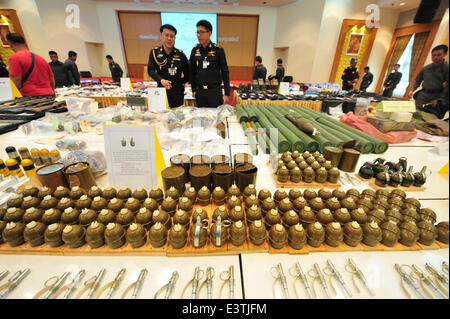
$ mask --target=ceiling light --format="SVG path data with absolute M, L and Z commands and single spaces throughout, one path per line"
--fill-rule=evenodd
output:
M 403 6 L 405 5 L 405 2 L 402 2 L 398 5 Z

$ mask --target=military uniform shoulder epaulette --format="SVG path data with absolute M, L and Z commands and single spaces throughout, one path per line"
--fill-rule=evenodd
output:
M 183 53 L 183 51 L 179 49 L 177 49 L 175 48 L 174 52 L 179 53 Z
M 155 48 L 154 46 L 152 50 L 156 50 L 161 49 L 161 46 L 155 46 Z

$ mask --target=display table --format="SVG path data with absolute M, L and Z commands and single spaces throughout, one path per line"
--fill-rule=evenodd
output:
M 299 261 L 305 273 L 317 262 L 321 268 L 326 266 L 326 260 L 330 259 L 341 273 L 353 293 L 353 298 L 372 298 L 362 285 L 358 284 L 362 293 L 357 294 L 351 279 L 351 275 L 343 269 L 350 256 L 364 273 L 371 286 L 376 292 L 375 298 L 407 298 L 400 285 L 400 278 L 394 269 L 394 264 L 415 264 L 423 271 L 426 261 L 439 269 L 442 262 L 449 260 L 449 249 L 439 249 L 412 251 L 376 251 L 316 252 L 303 255 L 273 254 L 264 253 L 252 254 L 233 254 L 224 256 L 178 257 L 152 256 L 58 256 L 0 255 L 0 271 L 9 269 L 10 275 L 19 269 L 30 268 L 32 272 L 17 289 L 11 294 L 9 298 L 30 298 L 43 287 L 45 281 L 52 276 L 61 275 L 66 271 L 72 271 L 72 276 L 82 269 L 86 269 L 87 274 L 85 280 L 98 273 L 101 267 L 107 268 L 107 272 L 103 284 L 112 281 L 121 268 L 127 268 L 126 277 L 114 298 L 119 298 L 125 288 L 135 280 L 142 268 L 148 268 L 149 274 L 140 297 L 151 298 L 158 289 L 167 283 L 173 271 L 178 270 L 180 277 L 172 297 L 180 298 L 183 287 L 192 278 L 195 266 L 199 266 L 204 270 L 209 266 L 214 267 L 216 275 L 213 280 L 214 298 L 218 298 L 218 291 L 222 282 L 219 278 L 219 274 L 234 265 L 236 298 L 273 298 L 272 289 L 274 279 L 271 275 L 271 268 L 281 262 L 284 269 L 291 297 L 295 299 L 294 278 L 289 273 L 289 268 Z M 436 212 L 438 221 L 449 220 L 449 176 L 436 173 L 449 159 L 449 155 L 439 156 L 432 150 L 437 144 L 416 140 L 398 145 L 390 145 L 389 150 L 381 157 L 394 161 L 403 156 L 407 157 L 408 163 L 418 169 L 426 164 L 432 172 L 425 185 L 427 189 L 423 192 L 407 192 L 407 196 L 418 198 L 423 207 L 429 207 Z M 227 137 L 223 144 L 219 144 L 211 151 L 205 155 L 225 154 L 232 158 L 235 154 L 250 151 L 246 138 L 235 116 L 227 119 Z M 269 189 L 273 194 L 276 188 L 271 169 L 267 164 L 269 156 L 261 153 L 252 161 L 258 168 L 256 186 L 258 191 L 263 188 Z M 0 142 L 0 149 L 4 150 L 6 146 L 44 147 L 30 142 L 30 137 L 22 136 L 15 131 L 2 135 Z M 89 150 L 104 150 L 103 137 L 92 133 L 86 133 L 75 136 L 88 142 Z M 181 151 L 189 155 L 197 155 L 196 151 L 173 149 L 163 144 L 162 148 L 165 161 L 167 166 L 171 156 Z M 370 187 L 362 181 L 359 185 L 343 184 L 344 191 L 354 187 L 360 191 Z M 361 156 L 358 167 L 366 161 L 372 161 L 381 155 L 367 154 Z M 101 188 L 109 185 L 106 174 L 96 181 Z M 307 298 L 301 284 L 297 283 L 300 298 Z M 321 287 L 316 283 L 316 288 L 319 298 L 324 298 Z M 282 293 L 278 286 L 275 297 L 280 298 Z M 337 298 L 343 298 L 342 290 L 339 286 Z M 206 288 L 201 293 L 200 298 L 206 298 Z M 2 150 L 1 158 L 5 160 L 6 155 Z M 191 293 L 188 288 L 185 298 Z M 225 288 L 223 298 L 228 294 Z M 308 278 L 311 286 L 313 278 Z M 33 140 L 40 137 L 33 135 Z M 45 147 L 51 149 L 54 145 Z
M 245 100 L 241 99 L 237 92 L 234 90 L 234 100 L 236 105 L 240 104 L 241 105 L 259 105 L 282 106 L 303 106 L 312 109 L 312 110 L 320 112 L 322 107 L 322 101 L 300 101 L 278 100 L 253 100 L 249 99 Z

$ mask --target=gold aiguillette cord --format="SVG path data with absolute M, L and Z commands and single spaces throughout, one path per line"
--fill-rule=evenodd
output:
M 125 299 L 126 296 L 129 292 L 130 291 L 136 286 L 136 282 L 133 283 L 129 286 L 126 288 L 121 297 L 121 299 Z
M 114 281 L 112 281 L 110 282 L 100 289 L 98 293 L 96 294 L 94 298 L 97 299 L 99 299 L 102 294 L 113 285 Z
M 83 287 L 79 292 L 74 299 L 80 299 L 83 294 L 94 285 L 95 282 L 93 282 Z

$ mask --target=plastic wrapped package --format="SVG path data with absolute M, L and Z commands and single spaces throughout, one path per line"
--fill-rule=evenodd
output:
M 98 103 L 93 99 L 88 98 L 70 97 L 66 97 L 65 99 L 69 114 L 75 117 L 77 117 L 81 115 L 90 114 L 94 113 L 98 111 Z
M 55 130 L 54 129 L 53 125 L 49 120 L 49 115 L 45 115 L 47 116 L 38 120 L 34 120 L 22 125 L 18 128 L 17 132 L 27 136 L 31 135 L 34 136 L 44 136 L 53 135 Z
M 160 121 L 162 125 L 157 125 L 157 132 L 160 143 L 164 151 L 168 151 L 172 154 L 182 153 L 187 154 L 210 154 L 227 153 L 229 149 L 227 140 L 223 139 L 223 134 L 217 129 L 217 125 L 223 122 L 226 116 L 230 116 L 234 111 L 231 106 L 226 106 L 215 109 L 184 107 L 171 110 L 168 113 L 160 115 Z
M 368 108 L 370 104 L 370 100 L 365 98 L 357 98 L 354 112 L 355 110 L 355 115 L 360 116 L 364 116 L 368 114 Z
M 97 178 L 102 175 L 105 174 L 107 169 L 106 158 L 103 152 L 97 151 L 74 151 L 69 153 L 65 156 L 59 161 L 67 166 L 79 162 L 85 162 L 89 163 L 92 172 L 95 178 Z
M 64 139 L 56 142 L 56 147 L 61 150 L 68 150 L 70 151 L 83 150 L 86 148 L 87 144 L 86 142 L 81 140 L 68 139 Z

